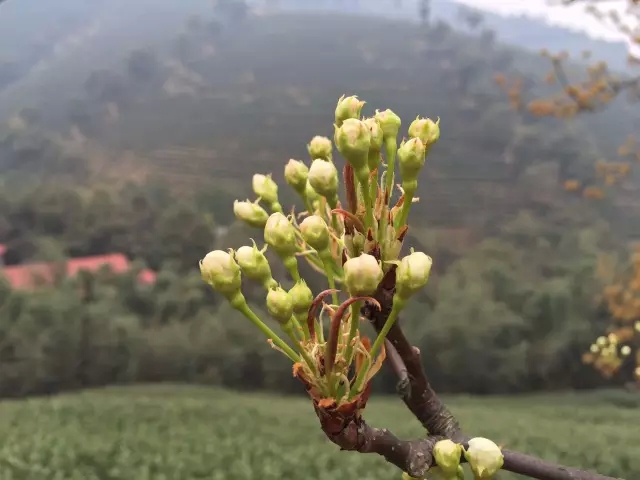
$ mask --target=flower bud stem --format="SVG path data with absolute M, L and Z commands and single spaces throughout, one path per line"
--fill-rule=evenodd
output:
M 360 315 L 360 311 L 362 307 L 363 301 L 357 301 L 351 305 L 351 319 L 350 328 L 347 346 L 346 347 L 345 357 L 348 366 L 353 362 L 353 345 L 355 337 L 358 331 Z
M 294 282 L 300 281 L 301 279 L 298 269 L 297 259 L 294 255 L 290 255 L 282 258 L 285 267 L 292 277 Z
M 369 352 L 372 359 L 374 358 L 382 346 L 387 335 L 397 319 L 399 314 L 405 306 L 405 300 L 395 294 L 393 298 L 393 302 L 392 309 L 377 337 Z
M 314 374 L 314 376 L 317 372 L 315 365 L 313 361 L 309 355 L 304 349 L 301 345 L 300 339 L 295 335 L 295 326 L 290 322 L 284 326 L 283 325 L 283 329 L 287 334 L 294 344 L 296 346 L 297 346 L 302 358 Z
M 318 253 L 322 261 L 324 271 L 326 275 L 328 280 L 329 288 L 335 290 L 335 280 L 333 271 L 334 262 L 333 257 L 328 249 L 318 252 Z M 333 304 L 338 304 L 338 299 L 337 292 L 334 291 L 332 294 L 332 300 Z
M 278 202 L 274 202 L 270 204 L 269 207 L 272 213 L 278 212 L 279 213 L 283 213 L 283 209 L 280 203 Z
M 404 202 L 402 206 L 401 210 L 399 214 L 394 220 L 394 226 L 397 231 L 405 225 L 406 225 L 409 213 L 412 205 L 412 201 L 415 193 L 417 189 L 417 182 L 410 182 L 416 185 L 403 185 L 404 195 Z
M 397 150 L 397 138 L 384 137 L 384 145 L 385 155 L 387 163 L 386 180 L 386 188 L 385 186 L 386 196 L 387 194 L 390 202 L 393 189 L 394 181 L 394 176 L 395 162 Z
M 230 303 L 232 307 L 241 313 L 253 323 L 278 347 L 294 362 L 299 362 L 300 358 L 298 354 L 262 321 L 251 309 L 248 305 L 244 296 L 241 292 L 238 292 L 234 295 L 228 297 Z
M 363 202 L 365 206 L 365 217 L 364 221 L 365 227 L 365 231 L 370 228 L 373 228 L 373 204 L 370 192 L 369 179 L 368 170 L 366 175 L 356 173 L 357 179 L 360 186 L 360 191 L 363 198 Z
M 311 337 L 309 329 L 307 322 L 306 313 L 304 314 L 296 314 L 294 313 L 295 320 L 297 323 L 302 329 L 304 337 L 304 338 L 307 342 Z

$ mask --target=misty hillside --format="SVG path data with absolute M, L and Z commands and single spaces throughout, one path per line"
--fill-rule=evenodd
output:
M 493 30 L 498 40 L 505 43 L 538 52 L 545 47 L 553 52 L 566 51 L 578 59 L 583 51 L 590 51 L 594 59 L 607 60 L 614 69 L 625 71 L 629 68 L 626 62 L 627 46 L 622 42 L 608 42 L 594 39 L 583 33 L 545 23 L 543 20 L 526 16 L 504 16 L 486 11 L 476 10 L 452 0 L 431 0 L 431 21 L 442 20 L 462 28 L 460 10 L 478 12 L 483 20 L 476 28 Z M 338 11 L 368 14 L 386 18 L 404 19 L 416 22 L 420 20 L 418 13 L 418 0 L 384 0 L 354 1 L 324 0 L 311 3 L 307 3 L 296 0 L 280 0 L 276 3 L 279 8 L 287 10 L 318 11 Z
M 548 67 L 546 60 L 531 52 L 505 47 L 484 33 L 459 33 L 443 22 L 426 29 L 415 23 L 372 17 L 313 13 L 243 12 L 195 0 L 178 14 L 174 3 L 158 4 L 150 13 L 148 0 L 130 5 L 128 17 L 117 14 L 114 2 L 93 5 L 97 26 L 87 35 L 87 23 L 68 33 L 55 54 L 35 63 L 23 77 L 0 91 L 0 116 L 5 118 L 0 147 L 0 166 L 11 179 L 65 178 L 74 182 L 116 182 L 159 178 L 187 191 L 210 181 L 236 197 L 250 196 L 249 175 L 257 170 L 282 178 L 282 162 L 291 157 L 306 158 L 305 143 L 315 134 L 331 135 L 326 129 L 338 96 L 355 92 L 376 108 L 394 108 L 404 119 L 423 114 L 442 118 L 443 135 L 424 175 L 431 177 L 427 200 L 417 207 L 425 221 L 452 227 L 471 224 L 482 229 L 515 212 L 535 196 L 544 203 L 555 199 L 558 184 L 575 177 L 587 184 L 594 179 L 593 162 L 611 156 L 640 119 L 637 112 L 616 105 L 602 113 L 565 126 L 562 121 L 518 117 L 511 111 L 505 94 L 493 81 L 497 71 L 525 77 L 526 94 L 537 95 L 550 91 L 538 81 Z M 628 201 L 625 210 L 606 213 L 614 222 L 633 227 L 637 205 Z M 150 20 L 140 27 L 139 18 Z

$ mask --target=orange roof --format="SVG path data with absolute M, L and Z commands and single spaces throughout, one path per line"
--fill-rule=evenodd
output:
M 57 268 L 62 268 L 65 275 L 71 277 L 76 275 L 82 270 L 94 272 L 107 265 L 113 273 L 120 274 L 127 272 L 130 267 L 130 261 L 122 254 L 117 253 L 100 256 L 73 258 L 59 264 L 53 263 L 36 263 L 0 268 L 0 274 L 4 275 L 14 289 L 29 289 L 43 283 L 48 284 L 53 283 Z M 156 274 L 151 270 L 145 269 L 140 272 L 138 276 L 139 283 L 150 284 L 155 282 Z

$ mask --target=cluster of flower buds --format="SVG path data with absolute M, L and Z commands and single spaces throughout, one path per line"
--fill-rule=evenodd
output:
M 413 251 L 401 258 L 401 252 L 408 229 L 407 220 L 417 187 L 419 176 L 431 148 L 439 136 L 439 121 L 419 117 L 408 126 L 407 138 L 398 143 L 402 123 L 400 117 L 390 110 L 378 111 L 367 119 L 361 116 L 365 103 L 354 96 L 342 96 L 335 109 L 333 140 L 324 136 L 314 136 L 307 146 L 309 161 L 290 159 L 284 169 L 284 179 L 300 198 L 305 210 L 297 214 L 293 209 L 286 215 L 278 201 L 278 186 L 270 175 L 254 174 L 252 186 L 258 200 L 234 203 L 234 212 L 237 218 L 252 227 L 262 229 L 265 246 L 259 249 L 256 244 L 227 252 L 217 251 L 209 253 L 201 262 L 202 276 L 213 288 L 227 297 L 233 306 L 244 314 L 266 334 L 275 348 L 283 352 L 295 362 L 294 372 L 305 384 L 312 397 L 326 406 L 332 402 L 339 405 L 361 401 L 371 379 L 385 358 L 384 338 L 409 299 L 428 282 L 432 261 L 426 254 Z M 359 333 L 362 306 L 381 307 L 373 297 L 386 275 L 396 280 L 393 307 L 384 326 L 373 343 Z M 262 285 L 266 292 L 266 309 L 293 343 L 293 347 L 278 336 L 248 306 L 241 292 L 241 275 Z M 328 289 L 314 296 L 300 275 L 298 265 L 302 259 L 327 278 Z M 272 278 L 271 268 L 264 254 L 269 247 L 281 260 L 294 283 L 289 290 Z M 335 164 L 334 147 L 345 160 L 340 167 Z M 400 178 L 397 198 L 393 199 L 397 174 Z
M 425 480 L 464 480 L 465 474 L 461 461 L 463 454 L 476 480 L 487 479 L 492 479 L 502 467 L 504 462 L 504 457 L 500 448 L 491 440 L 480 437 L 469 439 L 467 448 L 448 439 L 438 441 L 433 447 L 433 455 L 436 464 L 426 472 Z M 419 480 L 410 476 L 405 472 L 402 476 L 402 480 Z
M 627 343 L 634 340 L 640 332 L 640 322 L 636 322 L 634 328 L 626 327 L 620 329 L 605 336 L 598 337 L 596 341 L 590 346 L 589 351 L 583 355 L 583 363 L 591 365 L 602 374 L 605 378 L 609 378 L 619 372 L 626 360 L 633 352 L 633 348 Z M 636 369 L 634 373 L 635 380 L 640 382 L 640 349 L 636 353 Z

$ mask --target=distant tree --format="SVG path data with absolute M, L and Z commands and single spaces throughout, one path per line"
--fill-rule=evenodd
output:
M 536 117 L 555 117 L 569 122 L 583 115 L 602 112 L 615 101 L 620 100 L 633 104 L 640 100 L 640 76 L 624 75 L 611 71 L 606 62 L 598 61 L 588 65 L 585 76 L 576 76 L 576 65 L 567 65 L 569 56 L 566 52 L 553 54 L 545 50 L 541 54 L 550 60 L 552 69 L 544 79 L 546 84 L 559 87 L 560 91 L 548 96 L 530 97 L 517 79 L 510 79 L 499 73 L 495 80 L 509 96 L 513 108 L 524 118 L 532 115 Z M 598 300 L 606 312 L 609 322 L 608 335 L 600 337 L 583 356 L 583 361 L 593 366 L 607 378 L 615 377 L 622 382 L 635 379 L 640 385 L 640 303 L 637 286 L 640 269 L 640 250 L 636 249 L 629 257 L 629 267 L 622 267 L 624 261 L 606 265 L 606 274 L 602 278 L 606 286 Z M 592 172 L 573 177 L 567 169 L 561 179 L 564 190 L 569 193 L 593 200 L 603 200 L 609 191 L 615 196 L 617 187 L 630 177 L 633 165 L 640 160 L 640 147 L 632 133 L 616 152 L 619 158 L 611 160 L 604 158 L 598 159 Z M 640 63 L 640 2 L 636 0 L 627 0 L 627 9 L 622 13 L 609 7 L 606 1 L 590 0 L 560 0 L 554 4 L 569 5 L 584 4 L 588 12 L 600 21 L 614 27 L 627 38 L 629 46 L 628 63 L 632 65 Z M 590 58 L 590 52 L 582 52 L 582 62 Z

